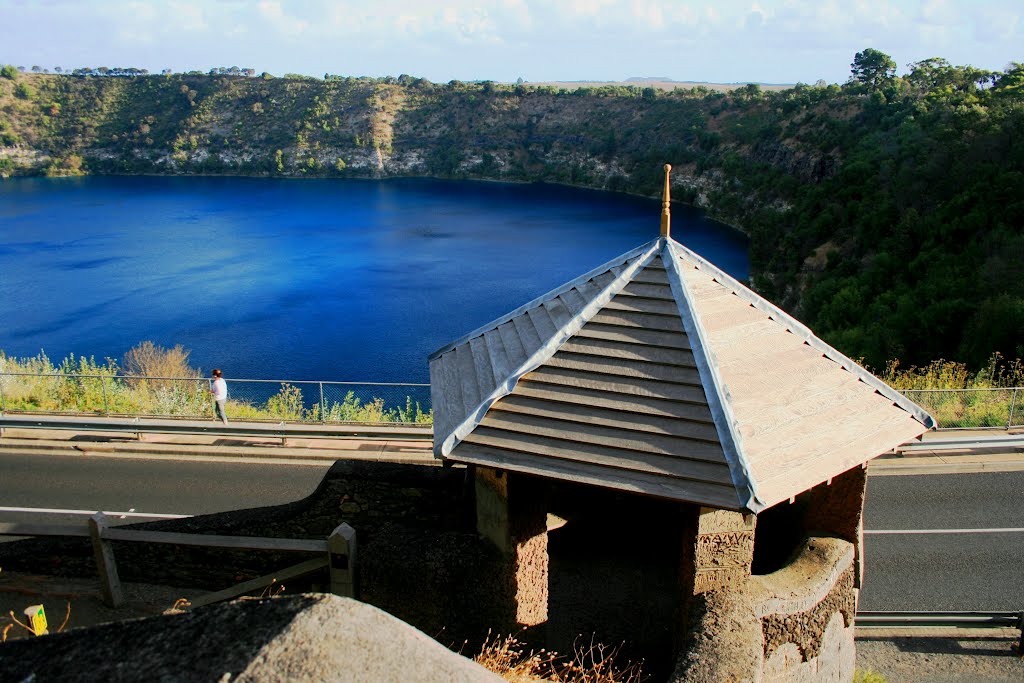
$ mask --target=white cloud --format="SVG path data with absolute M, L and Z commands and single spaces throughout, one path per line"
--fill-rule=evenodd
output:
M 891 54 L 899 65 L 938 55 L 955 63 L 995 69 L 1022 58 L 1024 7 L 1020 0 L 587 0 L 162 0 L 0 0 L 0 24 L 0 62 L 69 66 L 130 65 L 151 68 L 201 69 L 240 62 L 275 73 L 350 73 L 374 75 L 409 73 L 437 80 L 516 77 L 542 80 L 618 77 L 656 73 L 679 78 L 738 81 L 803 82 L 845 80 L 854 53 L 870 46 Z
M 260 15 L 274 26 L 276 30 L 291 37 L 297 37 L 306 31 L 310 25 L 308 21 L 286 14 L 281 2 L 277 0 L 261 0 L 257 5 L 257 9 Z

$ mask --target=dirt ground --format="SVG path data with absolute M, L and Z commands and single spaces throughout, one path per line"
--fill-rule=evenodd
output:
M 918 632 L 914 634 L 862 629 L 857 632 L 857 667 L 864 671 L 872 671 L 883 675 L 888 683 L 1021 683 L 1024 679 L 1024 658 L 1016 651 L 1021 632 L 1015 629 L 970 629 Z
M 125 605 L 117 609 L 106 607 L 102 601 L 98 580 L 52 577 L 0 571 L 0 632 L 6 630 L 7 640 L 33 637 L 31 632 L 14 622 L 14 618 L 23 624 L 29 624 L 23 610 L 37 604 L 43 604 L 50 634 L 57 632 L 67 618 L 64 630 L 113 621 L 157 615 L 172 607 L 178 599 L 198 592 L 172 587 L 133 583 L 122 583 L 126 601 Z
M 1024 660 L 1016 651 L 1021 632 L 1014 629 L 946 631 L 915 635 L 863 628 L 857 635 L 857 665 L 860 670 L 881 674 L 890 683 L 1021 683 L 1024 679 Z M 75 579 L 6 572 L 0 571 L 0 631 L 10 626 L 6 633 L 7 639 L 31 638 L 32 634 L 12 621 L 11 614 L 23 623 L 28 623 L 23 611 L 32 605 L 43 604 L 51 632 L 57 632 L 67 615 L 66 629 L 84 627 L 106 622 L 157 615 L 172 607 L 179 598 L 198 595 L 196 591 L 164 586 L 133 583 L 123 584 L 127 604 L 116 610 L 103 606 L 97 579 Z

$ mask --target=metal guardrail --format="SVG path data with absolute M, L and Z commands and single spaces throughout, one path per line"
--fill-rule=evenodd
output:
M 931 439 L 904 443 L 894 450 L 899 453 L 919 451 L 947 451 L 970 450 L 989 450 L 993 449 L 1012 450 L 1024 448 L 1024 435 L 1016 435 L 1012 436 L 977 436 L 958 438 Z
M 857 611 L 854 623 L 856 628 L 955 628 L 959 629 L 978 628 L 990 628 L 1019 629 L 1021 633 L 1018 645 L 1018 654 L 1024 658 L 1024 611 L 1014 612 L 981 612 L 905 611 Z
M 931 611 L 857 611 L 855 621 L 855 626 L 867 628 L 878 628 L 898 626 L 915 627 L 982 628 L 1010 628 L 1019 629 L 1024 628 L 1024 611 L 1018 612 L 953 612 Z
M 0 372 L 0 412 L 82 413 L 107 416 L 208 418 L 213 416 L 213 403 L 209 393 L 211 379 L 190 377 L 147 377 L 109 374 Z M 344 422 L 380 423 L 399 422 L 430 423 L 431 417 L 430 384 L 418 383 L 349 382 L 252 379 L 226 379 L 228 390 L 227 416 L 242 420 L 273 420 L 326 424 Z
M 432 426 L 401 423 L 382 423 L 360 424 L 356 423 L 320 424 L 273 422 L 252 422 L 223 424 L 213 420 L 201 422 L 190 420 L 126 418 L 102 418 L 83 416 L 60 416 L 52 415 L 0 414 L 0 437 L 5 429 L 41 429 L 139 434 L 148 433 L 280 438 L 285 446 L 288 438 L 342 439 L 348 438 L 414 440 L 430 440 L 433 434 Z

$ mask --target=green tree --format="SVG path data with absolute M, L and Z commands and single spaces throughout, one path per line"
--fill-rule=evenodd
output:
M 0 77 L 2 77 L 11 80 L 17 80 L 19 73 L 16 67 L 8 64 L 0 67 Z
M 895 74 L 896 64 L 890 56 L 878 50 L 872 48 L 868 48 L 856 54 L 851 65 L 851 80 L 864 85 L 871 89 L 878 89 L 892 81 Z

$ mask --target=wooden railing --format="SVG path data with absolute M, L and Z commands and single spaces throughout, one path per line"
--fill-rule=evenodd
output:
M 0 536 L 87 537 L 91 540 L 99 574 L 102 598 L 109 607 L 120 607 L 125 601 L 119 577 L 112 542 L 127 542 L 169 544 L 184 546 L 287 552 L 319 553 L 321 557 L 310 559 L 265 576 L 259 577 L 217 592 L 205 594 L 189 602 L 191 608 L 231 599 L 280 582 L 327 569 L 329 573 L 330 592 L 345 597 L 357 597 L 356 570 L 356 531 L 343 522 L 324 540 L 212 535 L 144 530 L 109 526 L 105 514 L 98 512 L 89 518 L 87 526 L 77 527 L 63 525 L 11 523 L 0 524 Z

